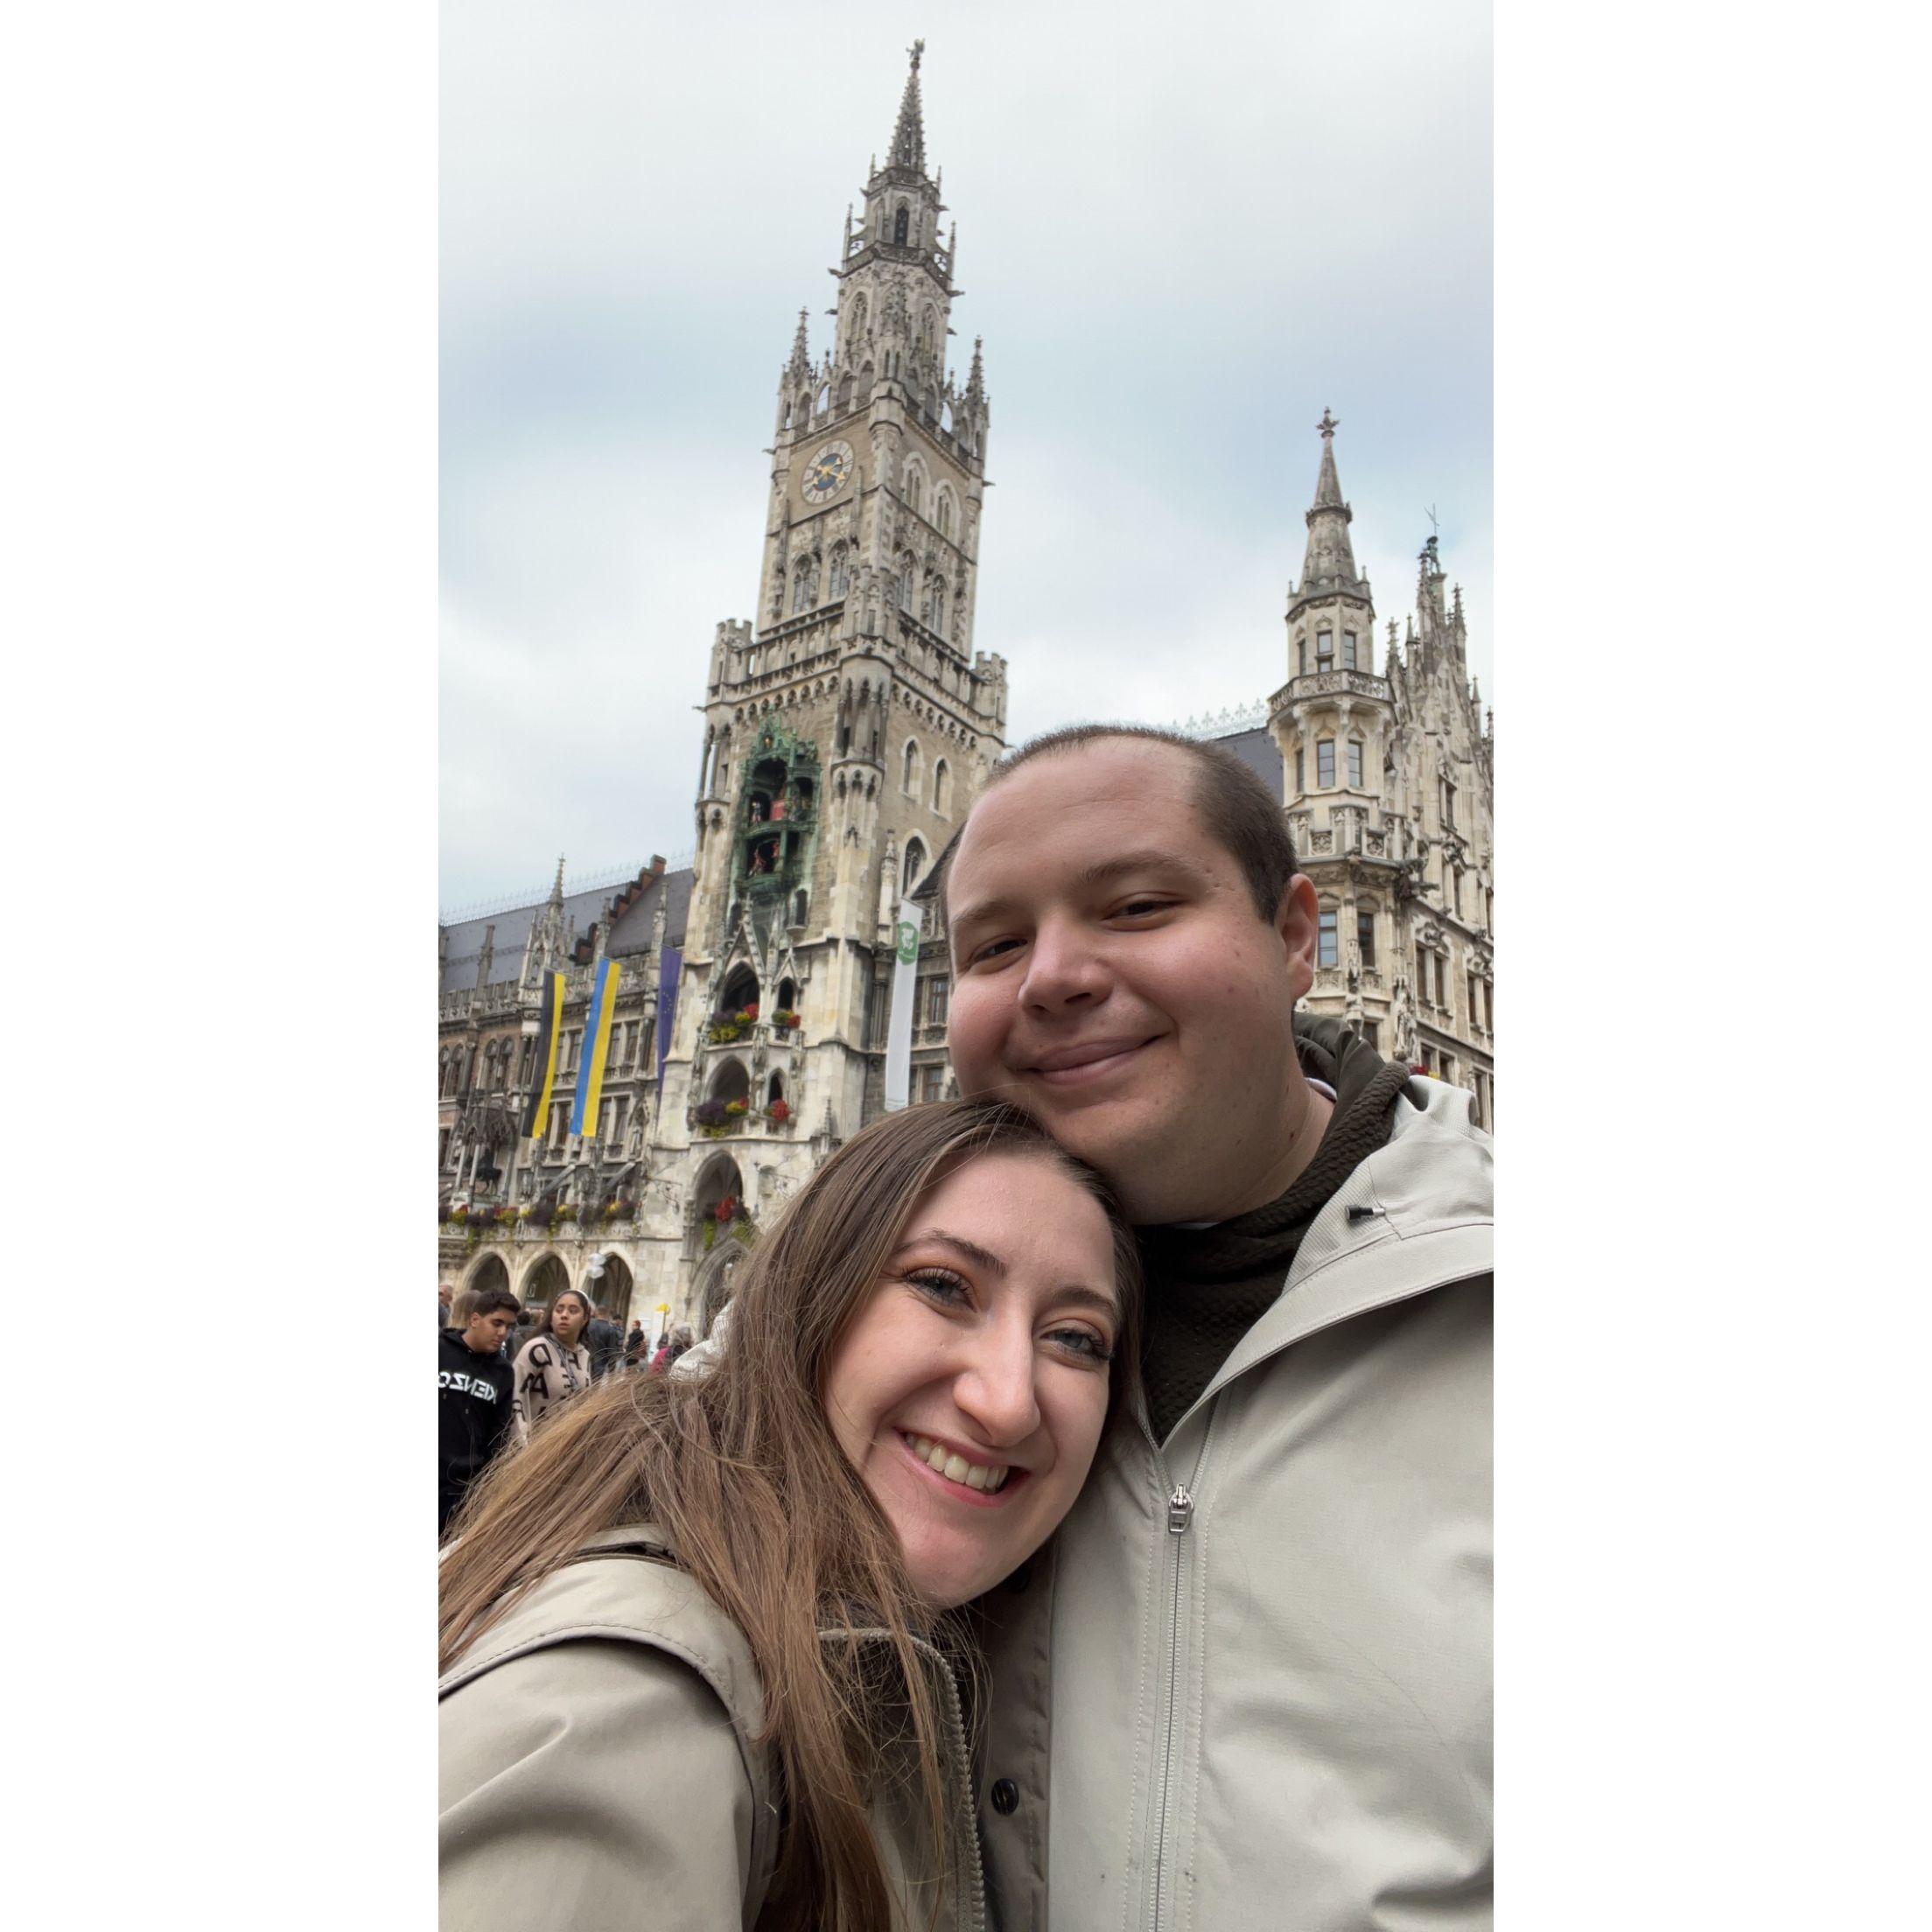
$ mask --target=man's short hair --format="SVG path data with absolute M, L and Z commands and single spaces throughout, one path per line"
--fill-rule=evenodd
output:
M 1155 727 L 1132 724 L 1082 724 L 1061 728 L 1039 736 L 996 765 L 979 794 L 980 799 L 1018 769 L 1041 757 L 1060 754 L 1108 739 L 1143 739 L 1173 747 L 1188 756 L 1195 768 L 1194 805 L 1208 834 L 1237 862 L 1259 918 L 1271 925 L 1298 864 L 1279 801 L 1251 767 L 1222 745 Z M 949 873 L 959 840 L 956 835 L 943 856 L 938 888 L 942 928 L 949 922 Z
M 471 1317 L 485 1316 L 500 1312 L 515 1313 L 519 1308 L 519 1304 L 514 1295 L 508 1289 L 498 1287 L 485 1290 L 479 1293 L 471 1311 Z

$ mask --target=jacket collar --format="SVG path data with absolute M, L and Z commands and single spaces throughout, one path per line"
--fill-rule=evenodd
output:
M 1352 1171 L 1309 1226 L 1275 1302 L 1245 1334 L 1176 1426 L 1176 1431 L 1232 1381 L 1272 1354 L 1324 1328 L 1492 1269 L 1492 1142 L 1470 1119 L 1471 1096 L 1446 1082 L 1416 1079 L 1393 1103 L 1390 1139 Z

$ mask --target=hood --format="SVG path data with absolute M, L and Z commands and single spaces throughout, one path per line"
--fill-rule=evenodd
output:
M 1393 1104 L 1390 1140 L 1349 1174 L 1307 1229 L 1278 1298 L 1240 1341 L 1193 1407 L 1196 1408 L 1256 1362 L 1320 1329 L 1462 1279 L 1488 1274 L 1493 1266 L 1492 1141 L 1471 1119 L 1473 1096 L 1448 1083 L 1414 1075 Z

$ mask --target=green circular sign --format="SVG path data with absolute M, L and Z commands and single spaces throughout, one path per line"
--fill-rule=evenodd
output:
M 897 928 L 897 958 L 903 963 L 916 963 L 919 942 L 918 928 L 911 921 L 900 920 Z

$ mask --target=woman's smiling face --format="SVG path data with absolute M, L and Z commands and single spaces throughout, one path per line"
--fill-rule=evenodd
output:
M 828 1367 L 823 1399 L 837 1440 L 899 1536 L 914 1587 L 934 1606 L 949 1609 L 978 1595 L 1016 1569 L 1058 1526 L 1086 1478 L 1105 1421 L 1119 1310 L 1112 1231 L 1098 1202 L 1048 1157 L 997 1152 L 971 1158 L 930 1190 L 915 1208 L 878 1284 L 839 1340 Z

